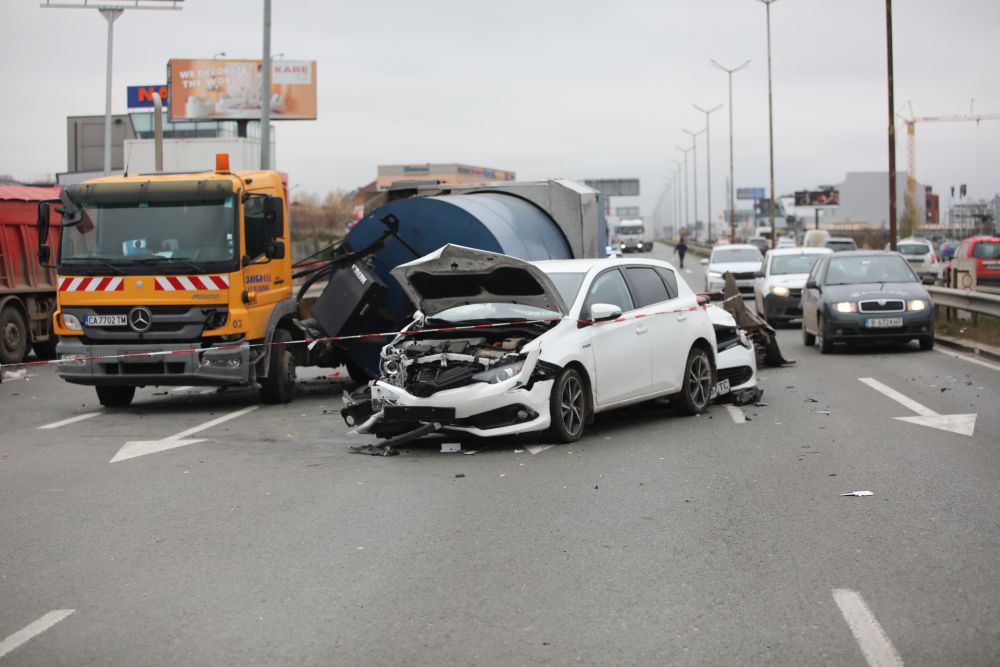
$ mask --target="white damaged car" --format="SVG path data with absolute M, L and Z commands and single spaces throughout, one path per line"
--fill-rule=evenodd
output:
M 577 440 L 597 413 L 665 396 L 682 414 L 703 412 L 715 394 L 757 385 L 754 350 L 727 312 L 704 304 L 669 264 L 656 260 L 594 259 L 527 262 L 508 256 L 449 244 L 424 257 L 393 269 L 392 274 L 419 309 L 413 322 L 382 350 L 380 378 L 351 396 L 341 414 L 359 432 L 397 439 L 438 430 L 484 437 L 546 431 L 553 441 L 570 442 Z M 739 369 L 717 384 L 722 357 L 729 366 Z M 726 351 L 718 353 L 716 329 L 722 330 Z

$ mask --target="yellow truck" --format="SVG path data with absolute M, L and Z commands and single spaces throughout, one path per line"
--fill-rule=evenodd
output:
M 287 344 L 303 334 L 295 324 L 298 306 L 292 292 L 292 268 L 287 217 L 287 191 L 279 173 L 272 171 L 231 172 L 225 154 L 217 156 L 216 170 L 209 172 L 106 177 L 67 187 L 60 195 L 61 231 L 58 249 L 47 246 L 51 202 L 38 205 L 39 257 L 43 264 L 56 260 L 58 288 L 53 330 L 59 336 L 57 373 L 70 383 L 94 386 L 101 404 L 111 407 L 130 405 L 138 385 L 260 385 L 261 399 L 269 403 L 289 402 L 293 394 L 296 367 L 306 353 L 303 345 Z

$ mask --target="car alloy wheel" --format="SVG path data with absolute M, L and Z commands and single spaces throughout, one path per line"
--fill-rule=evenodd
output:
M 578 371 L 572 368 L 566 368 L 559 376 L 554 384 L 550 402 L 550 413 L 551 419 L 550 436 L 559 442 L 567 443 L 577 441 L 582 434 L 586 417 L 587 403 L 584 383 Z
M 711 393 L 714 376 L 713 368 L 707 354 L 701 349 L 696 347 L 691 350 L 688 358 L 681 392 L 678 403 L 678 407 L 684 414 L 693 415 L 701 413 L 708 405 Z

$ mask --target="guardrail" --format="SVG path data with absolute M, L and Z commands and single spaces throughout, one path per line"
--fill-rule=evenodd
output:
M 1000 295 L 988 293 L 934 286 L 928 286 L 927 290 L 932 297 L 936 306 L 964 310 L 974 313 L 1000 318 Z

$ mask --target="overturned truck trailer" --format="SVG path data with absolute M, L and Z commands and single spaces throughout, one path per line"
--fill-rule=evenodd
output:
M 366 215 L 355 225 L 324 269 L 313 273 L 299 295 L 303 295 L 311 282 L 326 277 L 328 284 L 312 306 L 312 317 L 305 322 L 315 337 L 337 337 L 396 331 L 411 319 L 415 307 L 390 273 L 395 267 L 434 251 L 449 243 L 505 254 L 528 261 L 606 256 L 607 231 L 602 194 L 587 186 L 563 179 L 536 182 L 505 182 L 473 185 L 401 184 L 381 194 L 366 207 Z M 322 366 L 344 362 L 355 379 L 377 377 L 379 370 L 379 353 L 387 338 L 371 337 L 362 339 L 324 343 L 314 347 L 310 355 Z

